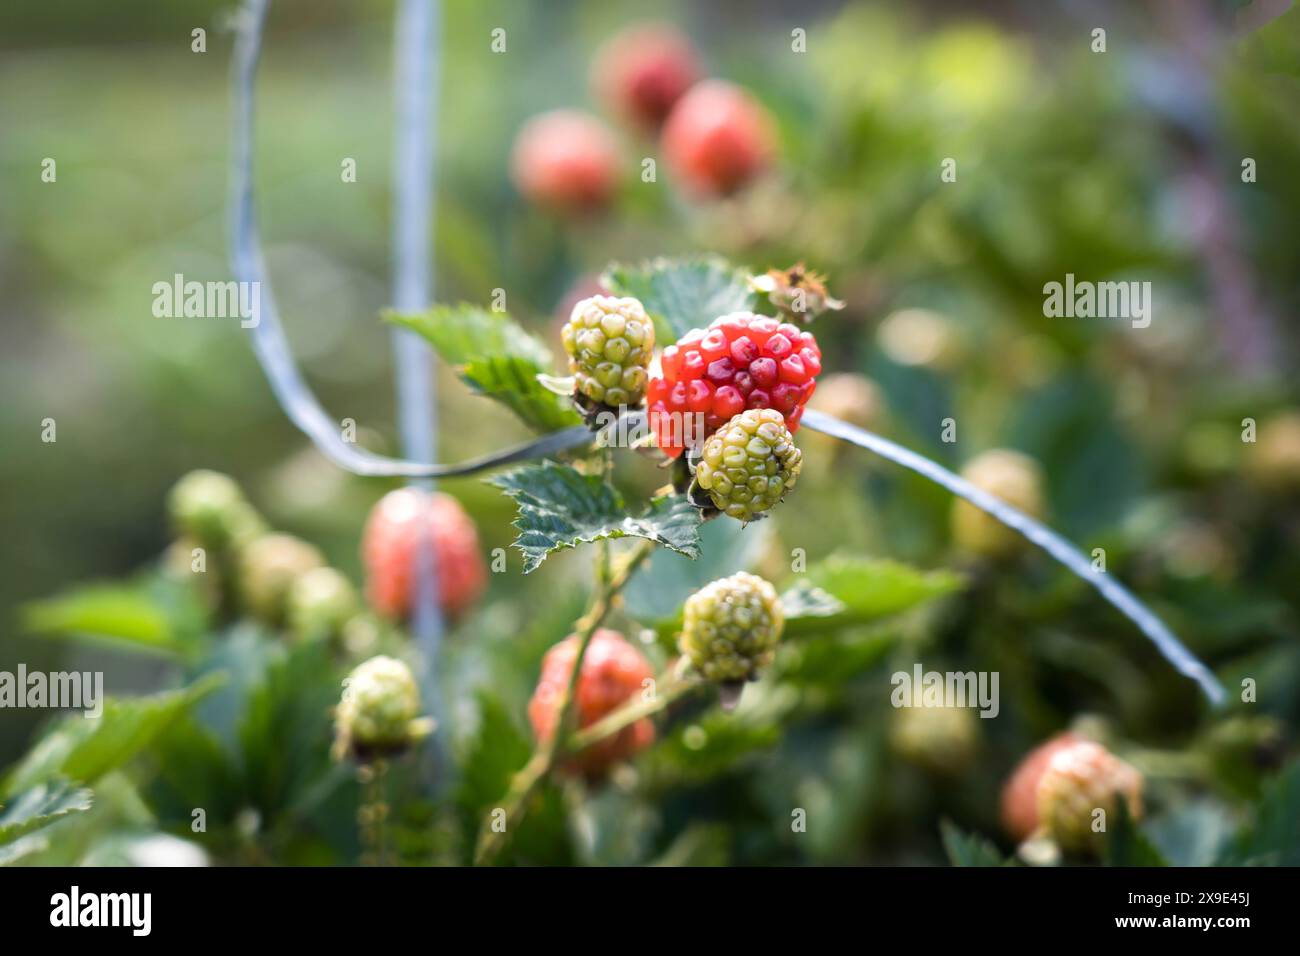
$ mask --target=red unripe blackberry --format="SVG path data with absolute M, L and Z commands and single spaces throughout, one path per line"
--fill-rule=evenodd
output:
M 708 80 L 696 85 L 679 100 L 664 125 L 662 146 L 665 158 L 674 174 L 690 192 L 706 196 L 727 195 L 745 185 L 769 165 L 776 151 L 775 124 L 769 112 L 748 92 L 733 84 L 717 80 Z
M 430 494 L 413 488 L 404 488 L 386 494 L 372 509 L 363 534 L 362 557 L 366 573 L 366 597 L 375 610 L 391 618 L 402 619 L 409 615 L 415 595 L 418 549 L 423 534 L 427 532 L 432 540 L 439 602 L 445 614 L 455 615 L 473 603 L 485 588 L 487 574 L 473 521 L 453 497 L 440 493 Z
M 1009 835 L 1017 841 L 1025 840 L 1038 829 L 1038 784 L 1048 764 L 1056 753 L 1080 742 L 1083 738 L 1072 732 L 1062 732 L 1031 751 L 1023 758 L 1005 784 L 1001 796 L 1001 814 L 1003 825 Z
M 558 110 L 535 116 L 526 123 L 515 140 L 512 157 L 512 176 L 519 191 L 532 202 L 558 212 L 579 213 L 599 210 L 610 201 L 618 186 L 621 162 L 620 150 L 611 131 L 595 117 L 576 110 Z
M 821 371 L 821 353 L 812 334 L 792 324 L 750 313 L 734 313 L 715 320 L 706 330 L 695 329 L 662 351 L 659 373 L 651 378 L 647 391 L 650 428 L 655 432 L 660 449 L 677 458 L 692 438 L 706 438 L 736 415 L 747 409 L 773 408 L 781 413 L 791 434 L 797 430 L 804 406 L 813 393 L 817 374 Z M 690 427 L 698 414 L 702 421 L 702 435 Z
M 1142 816 L 1143 776 L 1138 770 L 1099 744 L 1085 740 L 1056 751 L 1047 763 L 1037 787 L 1038 816 L 1041 829 L 1066 852 L 1080 856 L 1097 855 L 1102 845 L 1103 835 L 1122 798 L 1134 820 Z
M 643 655 L 618 632 L 599 628 L 593 635 L 585 654 L 575 691 L 577 730 L 589 726 L 621 707 L 643 691 L 643 682 L 654 677 L 653 670 Z M 537 741 L 545 743 L 554 736 L 563 694 L 568 685 L 579 643 L 578 635 L 571 635 L 552 647 L 543 658 L 539 682 L 529 703 L 528 713 Z M 628 758 L 649 746 L 656 736 L 651 720 L 643 718 L 577 754 L 565 764 L 569 768 L 595 777 L 614 763 Z
M 676 103 L 702 75 L 696 53 L 686 36 L 673 27 L 663 24 L 638 24 L 620 33 L 604 45 L 597 56 L 592 73 L 592 85 L 597 95 L 616 113 L 647 129 L 657 129 L 665 120 Z

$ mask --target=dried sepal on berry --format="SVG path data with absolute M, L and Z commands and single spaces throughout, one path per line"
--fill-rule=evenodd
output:
M 825 277 L 809 269 L 801 262 L 788 268 L 770 270 L 763 275 L 751 277 L 749 284 L 754 291 L 766 296 L 770 304 L 791 320 L 806 324 L 827 311 L 837 311 L 844 308 L 845 303 L 831 296 L 825 282 Z
M 690 668 L 709 680 L 720 683 L 723 693 L 723 705 L 728 709 L 736 704 L 743 682 L 754 680 L 773 658 L 784 627 L 784 611 L 774 586 L 764 579 L 745 571 L 712 582 L 690 596 L 684 605 L 682 630 L 678 639 L 679 649 Z
M 794 488 L 802 467 L 802 454 L 795 444 L 781 414 L 773 409 L 753 409 L 736 415 L 706 441 L 694 463 L 694 477 L 689 492 L 692 502 L 745 522 L 761 517 Z
M 648 370 L 655 342 L 654 326 L 641 303 L 635 298 L 598 295 L 578 301 L 560 335 L 574 379 L 574 399 L 588 412 L 612 410 L 639 405 L 644 398 L 648 380 Z

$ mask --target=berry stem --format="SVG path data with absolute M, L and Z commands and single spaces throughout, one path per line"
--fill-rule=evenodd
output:
M 567 750 L 561 747 L 575 718 L 576 690 L 584 656 L 594 634 L 612 610 L 615 600 L 635 571 L 653 553 L 654 541 L 643 539 L 616 564 L 608 575 L 598 575 L 596 595 L 590 608 L 575 625 L 578 641 L 578 651 L 561 701 L 555 733 L 546 741 L 539 744 L 531 758 L 512 779 L 510 786 L 500 805 L 505 812 L 506 829 L 497 832 L 487 822 L 481 830 L 475 852 L 475 865 L 490 864 L 504 848 L 510 826 L 518 824 L 526 812 L 528 800 L 550 773 Z
M 704 685 L 698 681 L 677 679 L 669 672 L 656 681 L 656 693 L 648 699 L 638 699 L 614 711 L 595 723 L 572 734 L 567 740 L 566 753 L 575 753 L 594 745 L 642 719 L 664 710 L 671 704 Z

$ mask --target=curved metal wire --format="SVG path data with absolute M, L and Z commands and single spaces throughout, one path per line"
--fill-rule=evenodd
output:
M 934 462 L 891 441 L 825 414 L 808 409 L 800 422 L 804 426 L 859 446 L 913 471 L 951 491 L 1022 535 L 1097 590 L 1105 599 L 1133 622 L 1154 644 L 1175 669 L 1198 683 L 1205 694 L 1216 705 L 1223 703 L 1226 695 L 1223 687 L 1208 668 L 1185 647 L 1162 621 L 1112 576 L 1094 570 L 1090 561 L 1072 544 L 1052 530 Z

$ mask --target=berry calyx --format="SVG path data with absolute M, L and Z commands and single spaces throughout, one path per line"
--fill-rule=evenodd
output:
M 290 589 L 301 575 L 325 565 L 324 556 L 312 545 L 291 535 L 273 532 L 254 539 L 240 551 L 238 575 L 239 592 L 245 608 L 254 616 L 273 627 L 284 623 Z
M 795 486 L 802 466 L 802 453 L 795 445 L 780 413 L 773 409 L 755 409 L 739 413 L 706 441 L 695 465 L 693 488 L 702 490 L 717 510 L 746 523 L 772 508 Z
M 982 490 L 1032 517 L 1041 518 L 1045 510 L 1042 472 L 1037 463 L 1026 455 L 1005 449 L 994 449 L 977 456 L 962 470 L 962 476 Z M 968 502 L 957 498 L 953 504 L 951 518 L 954 542 L 962 549 L 983 557 L 994 559 L 1007 559 L 1019 553 L 1028 546 L 1027 540 L 1017 532 Z
M 443 612 L 453 617 L 474 603 L 486 587 L 487 574 L 473 521 L 455 499 L 443 493 L 429 493 L 413 488 L 403 488 L 386 494 L 371 510 L 363 534 L 361 549 L 366 576 L 366 598 L 378 613 L 400 621 L 409 615 L 415 598 L 420 544 L 426 535 L 432 542 L 438 597 Z
M 534 116 L 522 128 L 514 143 L 511 165 L 513 179 L 520 192 L 532 202 L 561 213 L 593 212 L 607 205 L 617 189 L 621 163 L 620 150 L 611 131 L 595 117 L 576 110 L 559 110 Z
M 584 656 L 575 691 L 575 706 L 578 729 L 585 728 L 618 709 L 644 690 L 644 682 L 653 679 L 653 670 L 641 652 L 614 630 L 598 629 L 593 635 Z M 528 713 L 536 738 L 541 743 L 549 742 L 554 736 L 564 693 L 568 686 L 579 644 L 578 635 L 571 635 L 549 649 L 543 659 L 538 684 L 529 702 Z M 591 776 L 599 776 L 613 764 L 627 759 L 652 744 L 656 733 L 650 720 L 644 717 L 566 760 L 565 768 Z
M 724 685 L 730 692 L 724 706 L 734 706 L 740 684 L 756 679 L 760 670 L 770 664 L 784 628 L 784 611 L 774 586 L 765 579 L 746 572 L 713 581 L 690 596 L 684 604 L 682 629 L 678 639 L 679 649 L 692 668 L 708 679 Z
M 433 721 L 420 717 L 420 692 L 414 677 L 406 663 L 387 656 L 377 656 L 366 661 L 353 670 L 345 681 L 341 701 L 336 711 L 334 752 L 337 759 L 347 755 L 363 760 L 400 752 L 432 731 Z
M 767 297 L 768 301 L 784 316 L 793 321 L 806 324 L 825 311 L 843 309 L 845 303 L 831 296 L 825 284 L 825 277 L 809 269 L 801 262 L 786 269 L 773 269 L 761 276 L 753 277 L 750 281 L 751 288 Z
M 564 348 L 570 359 L 570 369 L 575 378 L 575 393 L 593 405 L 612 409 L 639 404 L 643 398 L 648 380 L 647 370 L 654 347 L 654 326 L 638 299 L 598 295 L 578 301 L 561 333 Z
M 651 378 L 647 391 L 650 429 L 655 433 L 659 448 L 672 457 L 677 457 L 696 439 L 704 439 L 743 410 L 773 408 L 781 414 L 790 433 L 796 432 L 806 402 L 812 396 L 821 367 L 821 353 L 813 335 L 792 324 L 756 314 L 741 312 L 719 317 L 706 329 L 693 330 L 661 352 L 659 374 Z
M 1126 801 L 1129 812 L 1134 818 L 1142 816 L 1142 776 L 1134 767 L 1114 755 L 1104 747 L 1091 741 L 1080 741 L 1053 754 L 1047 764 L 1037 786 L 1037 806 L 1041 829 L 1065 851 L 1081 855 L 1093 855 L 1099 850 L 1104 829 L 1093 829 L 1102 820 L 1109 826 L 1122 798 Z
M 690 192 L 705 196 L 727 195 L 739 189 L 768 167 L 776 151 L 775 124 L 769 112 L 747 91 L 733 84 L 717 80 L 707 80 L 696 85 L 678 101 L 664 125 L 662 143 L 665 157 L 674 174 Z
M 663 123 L 678 100 L 700 77 L 702 72 L 695 51 L 687 38 L 678 30 L 665 24 L 640 24 L 623 31 L 606 43 L 596 57 L 592 72 L 592 85 L 597 95 L 616 113 L 644 129 L 655 130 Z

